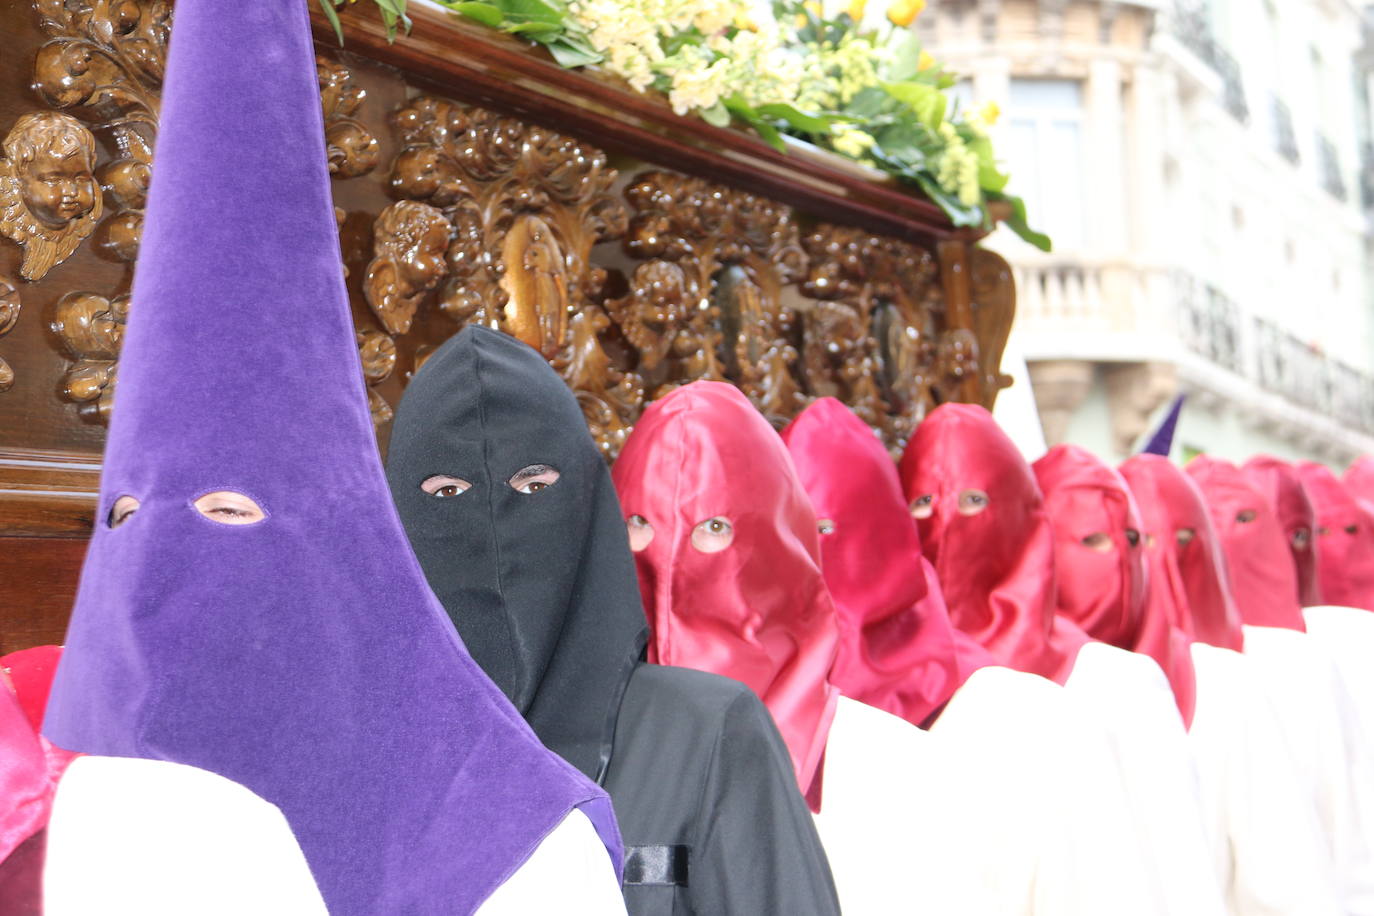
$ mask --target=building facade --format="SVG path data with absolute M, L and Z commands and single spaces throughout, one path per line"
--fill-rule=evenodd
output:
M 926 45 L 968 80 L 960 90 L 969 103 L 996 102 L 1005 113 L 994 129 L 1017 192 L 1026 198 L 1034 222 L 1054 237 L 1055 253 L 1042 254 L 1002 231 L 990 240 L 1015 266 L 1018 289 L 1017 345 L 1025 356 L 1046 440 L 1078 443 L 1113 461 L 1129 453 L 1176 392 L 1188 395 L 1175 447 L 1238 459 L 1260 452 L 1339 464 L 1374 448 L 1374 163 L 1371 156 L 1370 73 L 1374 66 L 1369 15 L 1345 0 L 1209 0 L 1208 5 L 1038 0 L 973 0 L 934 4 L 918 21 Z

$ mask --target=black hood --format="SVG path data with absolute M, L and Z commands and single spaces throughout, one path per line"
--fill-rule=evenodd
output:
M 396 412 L 386 472 L 400 516 L 425 574 L 475 660 L 510 699 L 545 744 L 590 777 L 601 780 L 609 760 L 615 724 L 626 683 L 642 655 L 647 629 L 625 523 L 609 472 L 593 441 L 575 396 L 537 351 L 503 333 L 471 325 L 440 347 L 415 375 Z M 546 465 L 560 472 L 557 482 L 537 492 L 519 493 L 507 481 L 530 465 Z M 438 474 L 470 482 L 467 491 L 444 499 L 423 491 L 421 483 Z

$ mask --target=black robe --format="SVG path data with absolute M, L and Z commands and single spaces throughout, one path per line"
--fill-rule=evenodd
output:
M 415 375 L 396 412 L 388 458 L 387 475 L 403 523 L 426 576 L 471 653 L 548 747 L 603 784 L 613 799 L 627 853 L 625 897 L 631 913 L 742 916 L 837 914 L 839 909 L 829 869 L 809 812 L 796 786 L 788 753 L 764 705 L 746 686 L 712 674 L 643 664 L 647 627 L 625 524 L 606 465 L 592 440 L 577 399 L 538 353 L 505 334 L 469 326 L 438 349 Z M 556 469 L 557 481 L 531 492 L 518 492 L 509 481 L 530 465 Z M 441 497 L 421 488 L 436 474 L 458 479 L 471 486 Z

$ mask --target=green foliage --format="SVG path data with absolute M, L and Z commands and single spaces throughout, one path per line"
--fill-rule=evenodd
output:
M 406 13 L 406 0 L 372 0 L 376 5 L 387 31 L 388 40 L 395 41 L 399 27 L 403 26 L 406 32 L 410 32 L 411 22 Z M 358 0 L 319 0 L 320 6 L 335 32 L 340 45 L 344 44 L 342 29 L 337 10 Z

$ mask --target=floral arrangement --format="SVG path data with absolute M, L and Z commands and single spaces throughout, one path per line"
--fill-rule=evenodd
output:
M 598 66 L 625 79 L 636 91 L 662 91 L 678 115 L 696 114 L 713 125 L 726 126 L 734 119 L 750 125 L 766 142 L 786 152 L 785 134 L 884 171 L 916 186 L 945 211 L 956 226 L 991 228 L 990 208 L 1023 239 L 1048 252 L 1051 240 L 1028 225 L 1023 201 L 1005 192 L 1009 177 L 998 166 L 987 130 L 1000 114 L 991 103 L 975 111 L 962 111 L 946 92 L 957 80 L 922 49 L 910 27 L 927 0 L 894 0 L 877 24 L 869 24 L 864 0 L 849 0 L 848 9 L 828 17 L 814 0 L 439 0 L 440 4 L 475 21 L 544 45 L 562 67 Z M 403 0 L 375 0 L 389 29 L 406 24 Z M 353 0 L 319 0 L 327 9 Z

